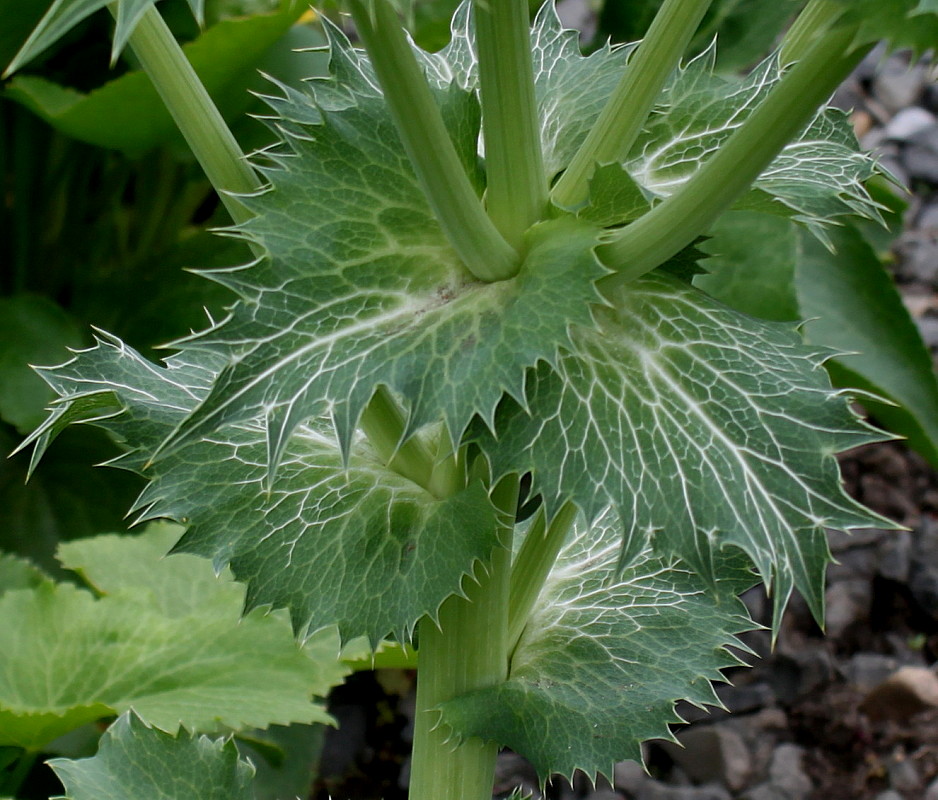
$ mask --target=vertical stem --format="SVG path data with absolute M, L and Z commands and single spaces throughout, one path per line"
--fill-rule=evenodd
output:
M 436 709 L 441 703 L 466 692 L 496 684 L 506 678 L 508 655 L 507 626 L 509 598 L 510 548 L 498 548 L 481 579 L 467 587 L 466 598 L 452 597 L 441 606 L 438 625 L 430 619 L 421 620 L 419 631 L 419 663 L 414 744 L 409 800 L 491 800 L 497 745 L 472 738 L 454 747 L 445 728 L 439 727 Z M 498 507 L 513 517 L 518 489 L 517 476 L 502 481 L 493 492 L 492 498 Z
M 631 224 L 598 250 L 599 257 L 618 274 L 602 280 L 605 288 L 630 280 L 662 264 L 708 230 L 716 219 L 736 201 L 793 137 L 809 123 L 817 110 L 869 50 L 865 48 L 849 51 L 856 29 L 849 27 L 835 30 L 814 40 L 805 54 L 772 90 L 763 102 L 706 163 L 673 195 Z
M 252 215 L 231 193 L 253 193 L 261 187 L 261 182 L 245 158 L 237 142 L 159 12 L 152 5 L 144 14 L 129 39 L 130 45 L 206 174 L 234 221 L 238 223 L 248 220 Z M 117 11 L 112 3 L 112 14 Z
M 784 66 L 802 58 L 811 42 L 818 36 L 825 32 L 829 27 L 843 12 L 846 6 L 833 0 L 810 0 L 807 6 L 795 20 L 787 32 L 781 44 L 780 51 L 780 60 Z
M 350 0 L 351 11 L 360 37 L 369 55 L 405 149 L 430 205 L 445 234 L 465 265 L 477 278 L 487 281 L 503 280 L 516 274 L 520 263 L 517 253 L 505 240 L 485 213 L 457 154 L 425 76 L 412 51 L 395 12 L 386 0 Z
M 638 136 L 665 82 L 676 67 L 712 0 L 665 0 L 640 45 L 630 60 L 620 81 L 596 122 L 570 164 L 553 188 L 552 199 L 559 206 L 573 209 L 588 199 L 588 182 L 597 164 L 616 163 L 625 158 Z
M 434 470 L 434 458 L 419 435 L 412 436 L 406 442 L 400 443 L 405 429 L 405 421 L 403 413 L 390 393 L 384 386 L 379 386 L 361 418 L 360 425 L 381 459 L 392 469 L 426 489 L 430 487 Z
M 542 217 L 547 205 L 548 191 L 542 156 L 532 63 L 528 0 L 475 0 L 473 10 L 478 60 L 487 181 L 486 204 L 489 215 L 509 244 L 516 249 L 521 247 L 524 232 Z
M 562 506 L 554 516 L 549 527 L 546 523 L 546 516 L 542 507 L 528 532 L 512 565 L 510 581 L 510 605 L 508 639 L 510 652 L 514 650 L 528 620 L 529 615 L 554 564 L 578 513 L 576 506 L 568 502 Z

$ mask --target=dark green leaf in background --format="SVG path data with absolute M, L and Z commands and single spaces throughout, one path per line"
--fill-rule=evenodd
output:
M 5 92 L 6 96 L 21 103 L 63 132 L 82 141 L 139 155 L 156 146 L 178 140 L 179 136 L 172 119 L 144 72 L 130 72 L 87 94 L 52 82 L 42 77 L 22 76 L 11 81 Z M 252 100 L 246 89 L 253 81 L 256 68 L 268 52 L 287 32 L 299 14 L 297 10 L 268 15 L 222 20 L 183 49 L 209 93 L 230 120 L 243 112 Z
M 45 408 L 55 395 L 30 366 L 65 362 L 70 357 L 67 348 L 77 348 L 86 341 L 80 326 L 70 315 L 48 298 L 37 295 L 19 295 L 0 298 L 0 418 L 25 434 L 41 422 L 45 415 Z

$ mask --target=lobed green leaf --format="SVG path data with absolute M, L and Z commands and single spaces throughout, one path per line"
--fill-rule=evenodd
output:
M 9 590 L 0 597 L 0 647 L 5 654 L 0 683 L 0 744 L 37 749 L 78 726 L 133 708 L 151 724 L 173 733 L 180 727 L 209 731 L 221 728 L 265 727 L 272 723 L 329 722 L 325 709 L 309 701 L 313 694 L 323 695 L 348 672 L 338 660 L 339 642 L 334 630 L 323 632 L 301 649 L 294 643 L 289 624 L 282 616 L 254 613 L 242 618 L 244 588 L 226 579 L 217 579 L 207 561 L 189 556 L 161 557 L 180 531 L 162 529 L 138 538 L 106 536 L 65 545 L 64 562 L 91 579 L 101 597 L 69 584 L 43 582 L 31 588 Z

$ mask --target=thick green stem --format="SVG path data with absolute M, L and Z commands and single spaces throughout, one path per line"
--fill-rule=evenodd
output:
M 434 457 L 419 435 L 412 436 L 402 443 L 401 440 L 405 430 L 405 419 L 402 411 L 387 389 L 381 385 L 376 391 L 371 401 L 363 413 L 360 422 L 361 427 L 380 458 L 392 469 L 417 484 L 429 490 L 432 484 L 434 471 Z
M 575 208 L 588 200 L 588 184 L 596 165 L 619 162 L 625 158 L 638 136 L 665 82 L 679 62 L 712 0 L 665 0 L 640 45 L 628 63 L 622 78 L 598 119 L 568 167 L 553 188 L 551 195 L 555 205 L 566 208 Z
M 578 513 L 575 504 L 567 503 L 558 510 L 548 527 L 543 507 L 539 510 L 512 565 L 510 581 L 510 603 L 508 636 L 510 652 L 514 650 L 528 620 L 529 615 L 554 564 Z
M 851 28 L 841 28 L 815 39 L 803 58 L 788 72 L 753 113 L 687 183 L 658 206 L 625 228 L 598 251 L 600 258 L 618 273 L 603 280 L 605 288 L 633 279 L 662 264 L 707 231 L 716 219 L 742 195 L 793 137 L 809 123 L 817 110 L 864 56 L 868 49 L 848 50 L 856 32 Z
M 531 51 L 528 0 L 475 0 L 473 7 L 479 74 L 487 182 L 486 203 L 488 214 L 512 248 L 521 249 L 524 232 L 543 217 L 548 201 L 548 190 L 541 149 Z
M 478 278 L 485 281 L 503 280 L 516 274 L 519 267 L 519 255 L 505 240 L 487 215 L 471 184 L 447 131 L 431 90 L 402 29 L 396 14 L 386 0 L 350 0 L 350 5 L 359 35 L 367 50 L 405 149 L 430 205 L 445 234 L 467 268 Z
M 454 746 L 445 727 L 439 725 L 438 706 L 453 697 L 499 683 L 507 677 L 508 651 L 507 626 L 509 599 L 510 552 L 507 546 L 497 550 L 477 583 L 467 580 L 466 598 L 453 597 L 444 602 L 439 615 L 439 623 L 427 618 L 421 621 L 419 629 L 419 663 L 414 744 L 409 800 L 491 800 L 497 744 L 471 739 Z M 493 492 L 493 501 L 504 513 L 513 515 L 518 491 L 517 478 L 503 480 Z
M 232 194 L 247 194 L 257 191 L 261 186 L 260 180 L 245 158 L 237 142 L 158 11 L 152 5 L 144 14 L 129 39 L 129 44 L 147 74 L 222 201 L 236 223 L 244 222 L 253 215 Z M 117 13 L 113 3 L 112 12 Z
M 780 60 L 783 65 L 790 64 L 802 58 L 813 40 L 827 31 L 832 23 L 841 16 L 846 6 L 834 0 L 811 0 L 806 7 L 793 23 L 787 32 L 781 44 L 780 51 Z

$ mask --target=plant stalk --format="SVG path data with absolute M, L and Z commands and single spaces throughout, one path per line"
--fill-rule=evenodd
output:
M 531 51 L 528 0 L 475 0 L 473 7 L 479 74 L 487 184 L 486 207 L 489 215 L 508 243 L 517 250 L 522 248 L 524 232 L 543 217 L 548 201 L 548 189 L 541 148 Z
M 665 0 L 639 46 L 628 62 L 623 76 L 599 117 L 568 167 L 553 188 L 551 195 L 554 204 L 564 208 L 575 208 L 588 201 L 589 181 L 597 164 L 615 163 L 624 160 L 641 131 L 666 81 L 677 66 L 712 0 Z
M 531 611 L 566 539 L 578 512 L 574 504 L 568 502 L 559 509 L 551 521 L 550 525 L 546 525 L 546 515 L 542 506 L 530 528 L 512 564 L 510 580 L 510 601 L 508 631 L 509 653 L 513 652 L 527 623 Z
M 855 34 L 853 26 L 834 30 L 814 40 L 802 59 L 783 77 L 762 103 L 705 164 L 674 194 L 624 229 L 598 250 L 599 257 L 617 273 L 602 281 L 604 291 L 639 276 L 662 264 L 707 231 L 716 219 L 742 195 L 793 137 L 809 123 L 817 110 L 866 54 L 868 48 L 849 49 Z
M 405 419 L 402 411 L 390 393 L 384 386 L 380 386 L 361 416 L 360 425 L 381 460 L 392 469 L 425 489 L 431 490 L 434 471 L 434 457 L 420 436 L 415 435 L 401 442 L 405 429 Z
M 785 35 L 780 47 L 780 60 L 783 65 L 787 65 L 799 60 L 804 56 L 811 42 L 818 36 L 826 32 L 835 20 L 841 16 L 846 6 L 833 0 L 811 0 L 795 20 Z
M 512 277 L 519 269 L 519 255 L 505 240 L 486 213 L 471 184 L 447 131 L 429 85 L 416 59 L 395 12 L 386 0 L 350 0 L 350 7 L 360 37 L 369 55 L 405 149 L 430 205 L 447 238 L 470 272 L 482 281 L 497 281 Z
M 409 800 L 491 800 L 497 745 L 472 738 L 454 746 L 445 727 L 439 725 L 437 706 L 459 695 L 499 683 L 507 677 L 508 651 L 507 626 L 509 598 L 510 552 L 508 546 L 498 548 L 477 583 L 466 579 L 466 597 L 452 597 L 445 601 L 439 612 L 439 623 L 425 617 L 419 625 L 419 663 L 413 755 Z M 513 517 L 518 491 L 517 476 L 502 481 L 493 491 L 492 499 L 503 512 Z
M 261 189 L 261 182 L 248 162 L 217 108 L 158 11 L 152 5 L 145 12 L 129 39 L 129 44 L 160 96 L 235 223 L 245 222 L 253 216 L 232 194 L 249 194 Z M 109 10 L 116 15 L 116 5 L 112 3 Z

